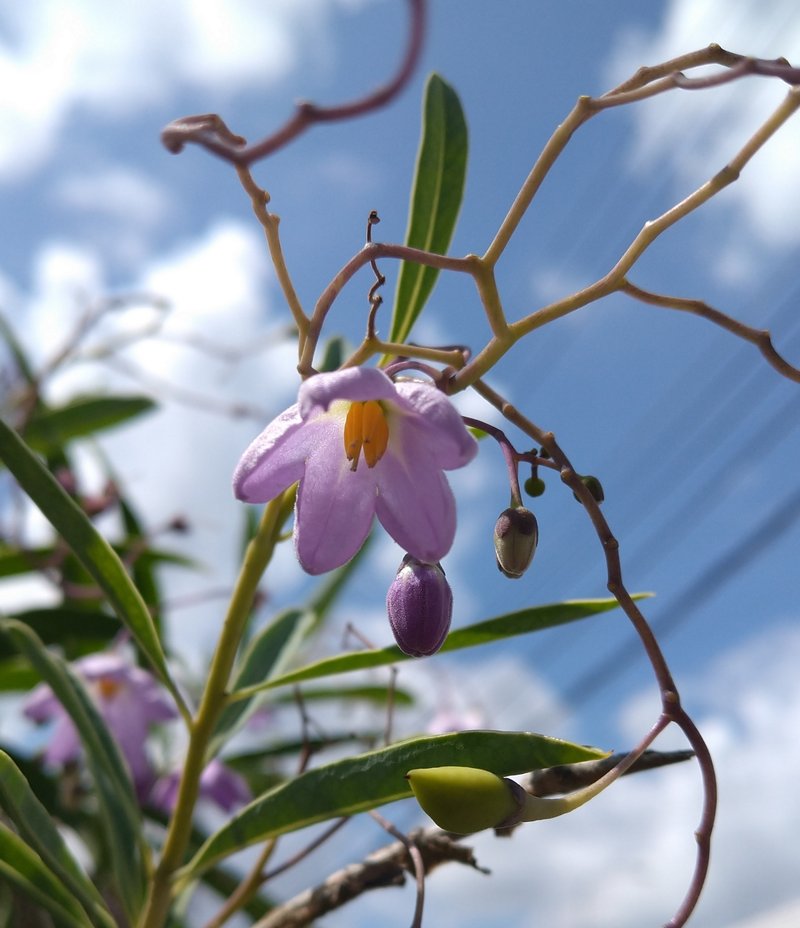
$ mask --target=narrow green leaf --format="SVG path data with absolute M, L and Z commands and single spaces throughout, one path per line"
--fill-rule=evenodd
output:
M 405 775 L 410 769 L 450 765 L 479 767 L 505 777 L 547 767 L 605 757 L 605 752 L 532 733 L 468 731 L 457 733 L 411 739 L 374 751 L 315 768 L 276 787 L 244 808 L 205 843 L 186 868 L 186 875 L 195 876 L 217 860 L 252 844 L 332 818 L 349 815 L 411 796 Z
M 81 682 L 62 658 L 48 651 L 30 628 L 18 622 L 0 619 L 0 628 L 7 633 L 51 688 L 77 729 L 85 752 L 87 764 L 93 778 L 111 853 L 111 864 L 120 894 L 129 916 L 134 919 L 143 901 L 145 885 L 144 842 L 141 832 L 141 817 L 128 772 L 117 745 Z
M 299 609 L 288 609 L 277 616 L 274 620 L 252 639 L 235 676 L 232 689 L 236 690 L 255 685 L 275 674 L 280 674 L 295 651 L 297 643 L 305 637 L 306 631 L 314 618 L 311 614 Z M 210 751 L 211 756 L 216 754 L 220 744 L 225 741 L 242 722 L 253 705 L 253 697 L 241 700 L 227 706 L 221 715 L 216 727 L 215 736 Z
M 439 254 L 447 254 L 462 201 L 466 174 L 468 139 L 467 125 L 459 99 L 454 89 L 435 73 L 427 81 L 423 106 L 422 131 L 413 183 L 406 239 L 406 245 Z M 398 276 L 389 340 L 396 342 L 405 341 L 431 292 L 439 273 L 438 269 L 404 261 Z
M 180 706 L 184 704 L 168 672 L 165 657 L 150 613 L 119 558 L 105 539 L 99 534 L 90 521 L 13 429 L 0 420 L 0 456 L 19 484 L 67 542 L 86 569 L 105 593 L 117 614 L 129 629 L 157 673 L 174 695 Z
M 618 606 L 616 599 L 589 599 L 570 601 L 525 609 L 488 620 L 451 632 L 446 639 L 439 653 L 473 647 L 536 631 L 585 618 L 610 610 Z M 395 645 L 383 649 L 356 651 L 330 657 L 269 680 L 235 694 L 235 698 L 243 698 L 257 691 L 332 675 L 393 664 L 411 659 Z
M 24 776 L 6 753 L 0 750 L 0 804 L 8 818 L 18 829 L 21 837 L 49 870 L 62 882 L 67 893 L 71 893 L 86 910 L 92 913 L 94 920 L 99 924 L 113 928 L 114 922 L 107 910 L 100 894 L 73 858 L 48 812 L 33 792 Z
M 304 688 L 302 692 L 302 698 L 304 702 L 345 700 L 350 701 L 365 701 L 384 705 L 391 699 L 396 706 L 408 706 L 414 704 L 414 697 L 407 691 L 396 687 L 376 686 L 357 686 L 355 687 L 321 687 L 312 689 Z M 291 703 L 295 701 L 295 697 L 291 692 L 282 695 L 274 701 L 278 703 Z
M 9 616 L 33 629 L 44 644 L 58 644 L 65 656 L 70 660 L 93 650 L 101 650 L 120 632 L 121 624 L 116 617 L 97 611 L 85 611 L 63 607 L 55 607 L 29 610 Z M 4 658 L 16 652 L 9 642 L 0 639 L 0 658 Z
M 141 396 L 98 396 L 77 398 L 58 408 L 44 408 L 33 415 L 25 429 L 25 441 L 34 450 L 47 454 L 64 447 L 69 442 L 121 424 L 155 408 L 155 404 L 151 399 Z
M 91 928 L 91 922 L 83 910 L 63 884 L 46 866 L 38 855 L 15 833 L 0 821 L 0 881 L 6 879 L 31 900 L 49 911 L 60 925 L 78 928 Z
M 36 388 L 36 377 L 21 343 L 4 315 L 0 312 L 0 336 L 8 347 L 15 364 L 18 372 L 30 387 Z
M 17 547 L 0 543 L 0 578 L 39 571 L 52 562 L 55 552 L 52 546 L 42 548 L 23 550 Z

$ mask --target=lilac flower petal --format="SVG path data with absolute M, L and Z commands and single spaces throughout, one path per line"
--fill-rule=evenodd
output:
M 70 718 L 63 709 L 62 714 L 57 720 L 50 740 L 43 754 L 44 762 L 50 765 L 60 765 L 77 760 L 82 754 L 82 745 L 76 727 Z
M 167 814 L 171 814 L 175 807 L 177 799 L 180 776 L 180 771 L 172 771 L 172 772 L 158 779 L 153 786 L 148 799 L 149 803 L 155 808 Z
M 396 455 L 388 455 L 383 459 L 375 511 L 382 525 L 400 546 L 420 561 L 437 562 L 447 554 L 454 540 L 456 522 L 454 497 L 442 472 L 425 460 L 426 456 L 423 451 L 413 461 L 410 471 Z
M 301 416 L 305 420 L 317 412 L 329 409 L 331 404 L 337 400 L 353 401 L 386 400 L 390 401 L 396 398 L 395 385 L 385 373 L 375 368 L 349 368 L 335 372 L 318 374 L 305 381 L 299 390 L 298 403 Z
M 202 796 L 212 801 L 226 812 L 231 812 L 237 807 L 250 801 L 252 796 L 249 786 L 243 778 L 220 760 L 214 759 L 206 766 L 201 775 L 199 787 Z
M 308 573 L 317 574 L 331 570 L 349 561 L 362 545 L 369 531 L 375 510 L 375 471 L 361 465 L 356 471 L 352 471 L 344 453 L 341 431 L 335 427 L 317 430 L 318 443 L 313 456 L 308 459 L 297 497 L 295 528 L 295 543 L 299 562 Z
M 402 380 L 395 383 L 397 393 L 417 415 L 407 424 L 426 434 L 425 441 L 438 466 L 444 469 L 454 469 L 464 466 L 474 458 L 478 449 L 477 442 L 467 430 L 460 415 L 449 399 L 439 390 L 424 382 L 412 380 Z
M 274 498 L 301 478 L 304 467 L 305 459 L 311 449 L 311 435 L 300 418 L 297 405 L 291 407 L 270 423 L 267 427 L 249 446 L 240 460 L 234 473 L 233 486 L 236 497 L 245 502 L 266 502 Z
M 60 714 L 64 714 L 64 710 L 49 685 L 40 682 L 31 692 L 24 701 L 23 714 L 37 724 L 45 723 Z

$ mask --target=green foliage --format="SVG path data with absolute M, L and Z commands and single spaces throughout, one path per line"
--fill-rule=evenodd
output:
M 475 647 L 590 617 L 617 607 L 619 603 L 614 599 L 577 600 L 525 609 L 497 617 L 451 632 L 446 639 L 439 653 Z M 327 676 L 393 664 L 411 659 L 395 645 L 383 649 L 357 651 L 326 658 L 233 694 L 234 699 L 249 697 L 255 691 L 301 682 Z
M 131 580 L 118 556 L 107 541 L 100 535 L 86 515 L 69 496 L 14 430 L 0 420 L 0 456 L 19 484 L 70 546 L 83 565 L 106 595 L 121 620 L 128 628 L 162 680 L 171 690 L 181 705 L 182 700 L 168 672 L 164 653 L 153 620 L 138 590 Z
M 135 916 L 142 904 L 145 887 L 145 850 L 141 833 L 141 817 L 128 773 L 118 747 L 81 682 L 61 658 L 49 652 L 30 628 L 14 620 L 3 620 L 0 626 L 50 686 L 75 725 L 86 755 L 87 765 L 92 774 L 100 806 L 99 811 L 111 854 L 111 865 L 122 902 L 131 917 Z
M 113 922 L 98 891 L 88 879 L 69 851 L 51 816 L 31 789 L 26 779 L 8 755 L 0 750 L 0 803 L 5 814 L 18 830 L 21 837 L 30 849 L 28 855 L 5 834 L 0 859 L 4 859 L 17 870 L 19 879 L 14 881 L 24 890 L 20 880 L 37 869 L 40 877 L 32 888 L 49 893 L 52 880 L 56 880 L 63 888 L 51 893 L 53 902 L 78 919 L 82 911 L 91 912 L 95 923 L 104 926 L 113 926 Z M 66 904 L 64 895 L 75 898 L 75 904 Z M 86 923 L 85 919 L 75 922 L 82 925 Z M 9 862 L 6 852 L 13 855 Z M 36 901 L 43 901 L 34 895 Z
M 446 254 L 454 231 L 463 196 L 466 174 L 468 139 L 467 125 L 459 99 L 454 89 L 437 74 L 432 74 L 427 81 L 423 106 L 422 131 L 413 183 L 405 245 L 440 254 Z M 404 261 L 398 277 L 389 339 L 394 342 L 405 341 L 431 293 L 439 273 L 437 268 Z
M 33 450 L 46 454 L 57 452 L 70 442 L 122 424 L 156 408 L 154 402 L 150 398 L 139 396 L 88 396 L 73 399 L 63 406 L 56 408 L 43 407 L 36 410 L 26 426 L 24 434 L 26 442 Z
M 532 733 L 469 731 L 458 733 L 410 739 L 367 753 L 315 768 L 278 786 L 243 809 L 207 841 L 186 868 L 185 875 L 194 876 L 219 859 L 257 842 L 333 818 L 350 815 L 411 796 L 412 792 L 405 775 L 411 769 L 452 765 L 477 767 L 505 777 L 555 765 L 573 763 L 606 756 L 605 752 Z

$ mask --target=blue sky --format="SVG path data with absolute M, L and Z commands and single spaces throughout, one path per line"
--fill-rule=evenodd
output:
M 111 292 L 157 292 L 173 305 L 160 333 L 108 363 L 78 365 L 52 386 L 61 397 L 95 384 L 122 391 L 170 383 L 164 414 L 104 442 L 153 524 L 184 511 L 196 527 L 190 542 L 208 568 L 200 584 L 205 591 L 230 582 L 241 513 L 228 491 L 230 473 L 244 445 L 297 389 L 291 347 L 273 340 L 286 316 L 258 228 L 230 167 L 196 148 L 172 157 L 157 142 L 161 126 L 185 113 L 215 111 L 251 139 L 281 123 L 298 97 L 329 103 L 352 97 L 387 76 L 400 56 L 406 9 L 396 0 L 119 3 L 113 13 L 97 0 L 21 4 L 0 0 L 0 305 L 40 359 L 57 349 L 85 302 Z M 717 857 L 697 923 L 713 927 L 782 928 L 780 908 L 799 904 L 794 878 L 800 861 L 790 825 L 800 813 L 787 776 L 800 762 L 792 737 L 800 718 L 798 591 L 800 411 L 796 386 L 780 378 L 752 348 L 703 320 L 639 305 L 618 295 L 560 320 L 511 351 L 490 378 L 540 425 L 553 430 L 580 470 L 599 475 L 606 491 L 605 512 L 620 542 L 629 588 L 658 593 L 648 607 L 680 685 L 717 752 L 723 789 Z M 715 41 L 744 53 L 800 60 L 800 19 L 791 0 L 560 3 L 433 1 L 422 65 L 405 94 L 387 110 L 354 123 L 314 129 L 254 170 L 278 213 L 287 261 L 306 307 L 361 244 L 366 215 L 380 211 L 379 239 L 403 238 L 425 75 L 436 69 L 458 90 L 471 128 L 466 198 L 451 252 L 483 251 L 538 152 L 580 93 L 600 94 L 636 68 Z M 506 309 L 515 318 L 605 273 L 641 227 L 720 169 L 779 101 L 785 88 L 760 78 L 705 93 L 680 93 L 600 116 L 579 132 L 553 171 L 497 269 Z M 586 904 L 598 913 L 592 924 L 639 925 L 666 919 L 682 893 L 699 806 L 696 771 L 686 770 L 623 785 L 578 815 L 504 842 L 479 839 L 495 882 L 453 871 L 431 880 L 431 921 L 443 925 L 452 898 L 471 899 L 476 924 L 568 925 Z M 520 644 L 441 663 L 449 685 L 423 664 L 410 678 L 429 698 L 480 711 L 491 726 L 539 729 L 604 746 L 625 747 L 654 719 L 657 693 L 625 619 L 614 614 Z M 770 327 L 778 347 L 797 364 L 800 176 L 796 169 L 799 128 L 787 125 L 731 188 L 654 244 L 630 278 L 649 289 L 701 299 L 753 325 Z M 498 451 L 486 442 L 475 465 L 452 479 L 461 506 L 459 537 L 446 566 L 455 591 L 458 625 L 537 602 L 604 594 L 601 549 L 577 503 L 553 481 L 536 505 L 541 539 L 535 563 L 522 582 L 505 581 L 494 568 L 490 528 L 507 501 Z M 477 299 L 464 281 L 442 279 L 416 335 L 422 340 L 480 344 L 486 330 Z M 326 645 L 336 648 L 344 622 L 353 617 L 379 643 L 389 642 L 381 601 L 401 552 L 388 541 L 374 551 L 369 573 L 386 581 L 359 584 Z M 193 667 L 210 648 L 220 603 L 210 600 L 197 609 L 175 609 L 170 632 Z M 330 328 L 357 340 L 365 322 L 367 275 L 340 297 Z M 272 589 L 277 602 L 289 601 L 305 582 L 287 550 Z M 114 321 L 129 333 L 152 325 L 154 313 L 143 305 Z M 234 421 L 216 411 L 235 401 L 254 409 L 251 418 Z M 188 343 L 197 339 L 238 352 L 234 363 Z M 173 578 L 175 599 L 198 592 L 195 576 Z M 536 875 L 521 867 L 528 854 L 548 857 Z M 541 887 L 539 916 L 529 912 L 529 886 Z M 570 866 L 569 893 L 552 889 Z M 747 861 L 769 859 L 769 879 Z M 386 262 L 388 297 L 397 269 Z

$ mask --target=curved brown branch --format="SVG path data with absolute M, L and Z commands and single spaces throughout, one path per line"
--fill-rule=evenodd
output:
M 680 907 L 668 924 L 670 928 L 682 928 L 694 909 L 705 881 L 709 862 L 711 836 L 715 820 L 717 801 L 716 776 L 712 758 L 701 734 L 681 705 L 678 691 L 660 646 L 649 624 L 624 585 L 618 544 L 597 502 L 582 481 L 552 433 L 545 432 L 524 416 L 511 404 L 479 379 L 473 385 L 476 390 L 524 433 L 542 445 L 560 468 L 562 480 L 583 503 L 604 551 L 607 573 L 607 588 L 617 600 L 638 634 L 651 665 L 660 690 L 663 719 L 674 722 L 684 733 L 697 758 L 703 781 L 703 807 L 700 823 L 696 831 L 697 849 L 694 872 L 686 895 Z
M 621 292 L 650 305 L 687 312 L 704 318 L 743 339 L 757 346 L 769 364 L 781 374 L 791 380 L 800 383 L 800 370 L 785 360 L 775 348 L 768 330 L 757 329 L 743 323 L 712 307 L 703 301 L 660 294 L 645 290 L 625 280 L 620 288 Z
M 219 116 L 212 114 L 188 116 L 174 120 L 163 129 L 161 135 L 162 143 L 171 153 L 179 153 L 187 143 L 197 144 L 227 161 L 239 166 L 248 166 L 280 149 L 315 124 L 349 119 L 364 115 L 389 103 L 407 84 L 419 60 L 424 38 L 426 15 L 426 0 L 408 0 L 410 16 L 409 36 L 404 57 L 397 72 L 389 81 L 366 96 L 351 102 L 335 106 L 322 106 L 309 102 L 299 102 L 293 115 L 279 130 L 248 146 L 246 139 L 231 132 Z

